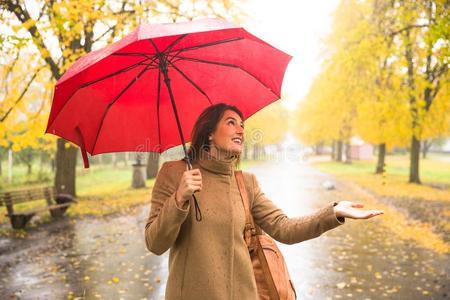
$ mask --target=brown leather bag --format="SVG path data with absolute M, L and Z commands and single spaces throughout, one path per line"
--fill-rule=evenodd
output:
M 245 185 L 243 176 L 241 171 L 235 171 L 235 175 L 246 214 L 246 223 L 244 231 L 244 238 L 248 247 L 253 266 L 256 283 L 260 299 L 267 300 L 290 300 L 297 299 L 295 289 L 291 280 L 283 255 L 272 238 L 261 230 L 254 222 L 249 206 L 250 203 Z

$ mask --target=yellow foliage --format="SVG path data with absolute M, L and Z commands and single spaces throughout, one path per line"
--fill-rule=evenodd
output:
M 355 135 L 372 144 L 386 144 L 388 150 L 396 146 L 408 146 L 413 134 L 422 138 L 432 138 L 450 135 L 450 94 L 448 90 L 450 79 L 448 72 L 439 79 L 440 84 L 432 83 L 423 72 L 427 55 L 432 53 L 433 63 L 449 61 L 448 43 L 437 43 L 442 36 L 449 33 L 448 21 L 440 20 L 440 15 L 436 14 L 436 26 L 427 31 L 411 30 L 410 37 L 415 63 L 413 87 L 408 84 L 407 63 L 404 58 L 406 41 L 403 35 L 392 35 L 391 33 L 417 21 L 425 10 L 422 3 L 417 6 L 411 1 L 400 7 L 391 7 L 378 1 L 352 1 L 341 1 L 334 14 L 333 30 L 326 40 L 326 56 L 320 72 L 312 84 L 308 94 L 300 105 L 296 117 L 295 132 L 300 140 L 307 144 L 313 144 L 335 140 L 346 140 Z M 428 112 L 426 109 L 425 92 L 427 88 L 436 89 L 437 85 L 440 88 Z M 428 39 L 434 46 L 426 51 L 422 39 Z M 436 9 L 440 11 L 444 9 L 441 2 Z M 413 131 L 413 119 L 416 125 Z M 415 103 L 410 102 L 414 97 Z

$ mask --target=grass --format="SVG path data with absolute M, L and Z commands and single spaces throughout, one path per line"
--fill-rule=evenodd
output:
M 24 165 L 14 165 L 12 172 L 12 182 L 9 182 L 8 175 L 7 164 L 3 162 L 2 167 L 2 174 L 0 177 L 0 191 L 5 190 L 9 190 L 20 189 L 25 185 L 28 187 L 36 187 L 48 185 L 52 182 L 53 178 L 51 170 L 49 167 L 43 167 L 41 170 L 40 167 L 37 163 L 33 164 L 32 170 L 32 174 L 28 175 L 27 172 L 27 167 Z
M 352 188 L 359 201 L 362 201 L 367 207 L 371 207 L 373 209 L 382 210 L 384 213 L 381 219 L 384 226 L 389 229 L 400 239 L 413 241 L 422 247 L 442 254 L 446 254 L 450 253 L 450 244 L 447 243 L 438 232 L 433 231 L 432 224 L 416 220 L 412 220 L 393 207 L 380 202 L 374 196 L 365 189 L 360 188 L 356 182 L 356 187 Z M 345 198 L 348 193 L 344 190 L 336 190 L 338 198 Z
M 324 162 L 316 162 L 313 164 L 321 170 L 355 182 L 381 196 L 396 197 L 408 197 L 429 200 L 450 201 L 450 158 L 439 155 L 431 155 L 426 159 L 421 159 L 420 164 L 420 177 L 423 184 L 421 185 L 408 183 L 409 175 L 409 157 L 404 155 L 390 155 L 386 157 L 386 172 L 385 176 L 374 174 L 376 160 L 354 161 L 350 164 L 346 164 L 332 161 Z

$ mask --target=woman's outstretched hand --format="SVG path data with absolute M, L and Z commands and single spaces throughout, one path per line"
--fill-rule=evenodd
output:
M 363 210 L 364 205 L 365 204 L 348 201 L 340 201 L 334 208 L 336 215 L 336 217 L 343 217 L 357 219 L 366 219 L 371 218 L 375 216 L 383 214 L 384 212 L 380 210 Z

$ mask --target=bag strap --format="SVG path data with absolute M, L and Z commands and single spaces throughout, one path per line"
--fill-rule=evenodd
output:
M 255 238 L 256 232 L 254 224 L 253 219 L 250 212 L 248 195 L 245 186 L 243 177 L 241 171 L 235 171 L 235 175 L 237 183 L 240 193 L 242 202 L 244 207 L 246 221 L 245 219 L 244 238 L 249 249 L 254 250 L 256 245 L 255 244 Z
M 241 199 L 243 204 L 246 216 L 246 220 L 244 232 L 244 238 L 246 241 L 248 247 L 249 245 L 249 250 L 255 250 L 259 259 L 269 291 L 270 297 L 273 300 L 280 300 L 279 295 L 272 277 L 266 258 L 264 254 L 262 246 L 259 240 L 256 235 L 258 234 L 262 234 L 262 230 L 258 227 L 259 233 L 257 233 L 252 215 L 250 210 L 249 205 L 250 204 L 247 191 L 245 187 L 244 178 L 241 170 L 237 170 L 239 171 L 235 171 L 235 175 L 239 190 L 241 195 Z

